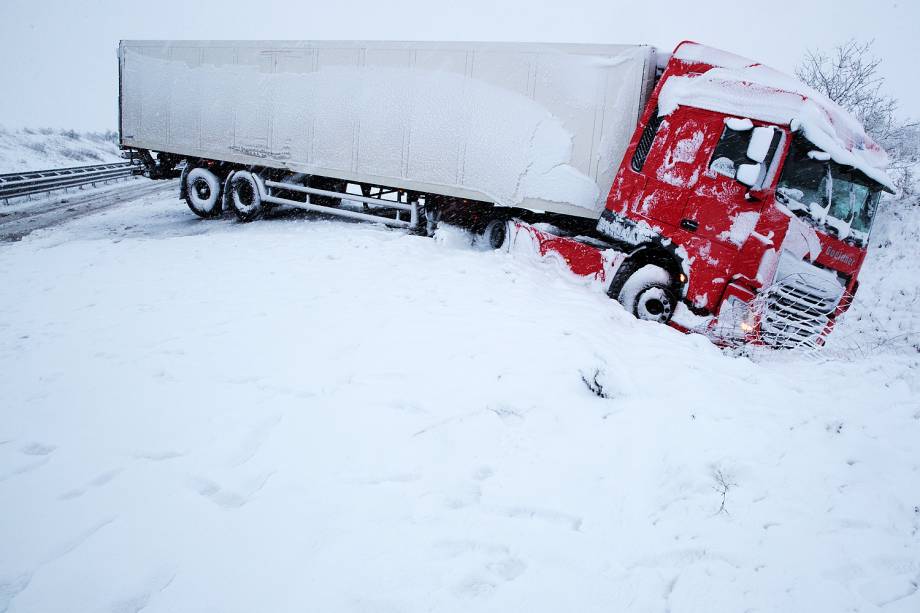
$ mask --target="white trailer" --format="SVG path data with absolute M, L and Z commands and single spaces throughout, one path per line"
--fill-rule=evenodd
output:
M 119 48 L 121 146 L 160 154 L 167 160 L 205 160 L 243 168 L 277 169 L 291 173 L 290 177 L 259 178 L 251 185 L 269 200 L 315 208 L 327 192 L 338 192 L 345 182 L 411 192 L 429 198 L 433 195 L 597 220 L 604 208 L 613 178 L 655 80 L 655 51 L 647 46 L 513 43 L 250 41 L 122 41 Z M 304 181 L 304 177 L 324 177 L 327 183 Z M 291 198 L 292 193 L 310 193 L 310 197 Z

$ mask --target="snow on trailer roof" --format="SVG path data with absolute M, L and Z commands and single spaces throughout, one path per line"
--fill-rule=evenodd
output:
M 659 94 L 659 115 L 668 115 L 681 105 L 716 111 L 782 125 L 788 125 L 828 154 L 837 163 L 857 169 L 892 192 L 896 189 L 887 173 L 888 157 L 883 148 L 867 135 L 861 123 L 846 111 L 821 93 L 778 71 L 743 57 L 692 42 L 678 44 L 672 58 L 688 64 L 697 64 L 710 67 L 702 72 L 673 76 L 666 80 Z

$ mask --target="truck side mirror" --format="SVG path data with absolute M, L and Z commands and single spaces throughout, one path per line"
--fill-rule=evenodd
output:
M 760 162 L 755 164 L 742 164 L 737 167 L 736 180 L 749 187 L 754 187 L 759 182 L 763 165 Z
M 748 158 L 758 163 L 762 163 L 765 161 L 774 137 L 774 129 L 771 127 L 756 127 L 752 132 L 746 154 Z

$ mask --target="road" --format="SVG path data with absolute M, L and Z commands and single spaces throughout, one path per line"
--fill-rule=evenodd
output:
M 7 206 L 0 206 L 0 242 L 17 241 L 37 230 L 53 227 L 67 221 L 99 212 L 135 199 L 159 193 L 177 193 L 177 184 L 176 180 L 166 181 L 152 181 L 141 176 L 101 188 L 84 190 L 74 189 L 70 192 Z

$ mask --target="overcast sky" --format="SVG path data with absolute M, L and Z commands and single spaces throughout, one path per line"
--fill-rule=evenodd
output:
M 920 50 L 920 3 L 915 0 L 886 1 L 770 0 L 756 3 L 700 0 L 550 0 L 419 0 L 239 1 L 157 0 L 153 2 L 32 0 L 0 0 L 0 125 L 10 128 L 47 126 L 92 130 L 115 129 L 117 120 L 117 71 L 115 53 L 118 39 L 348 39 L 526 41 L 613 43 L 647 43 L 670 51 L 680 40 L 691 39 L 747 56 L 789 73 L 808 47 L 826 49 L 849 38 L 875 39 L 875 53 L 882 59 L 888 92 L 899 99 L 903 114 L 920 118 L 920 71 L 916 68 Z

